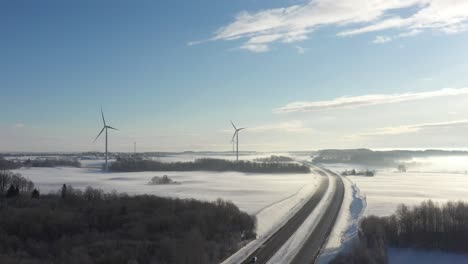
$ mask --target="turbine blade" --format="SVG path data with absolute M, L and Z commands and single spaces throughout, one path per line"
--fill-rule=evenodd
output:
M 102 107 L 101 108 L 101 112 L 104 125 L 105 127 L 106 125 L 106 124 L 103 112 Z
M 94 144 L 95 142 L 103 132 L 104 131 L 106 127 L 103 127 L 99 134 L 98 135 L 93 142 Z
M 105 126 L 108 128 L 119 131 L 119 130 L 115 128 L 110 126 Z
M 233 122 L 231 120 L 231 123 L 234 129 L 237 130 L 237 129 Z
M 248 128 L 246 127 L 238 129 L 238 131 L 244 130 Z
M 235 138 L 238 131 L 236 130 L 233 135 L 233 136 L 231 140 L 234 144 L 235 141 Z

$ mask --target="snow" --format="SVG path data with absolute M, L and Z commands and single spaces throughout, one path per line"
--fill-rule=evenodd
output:
M 358 234 L 359 220 L 364 212 L 366 205 L 366 199 L 361 194 L 359 189 L 356 184 L 354 184 L 346 177 L 342 177 L 345 188 L 345 193 L 341 209 L 327 242 L 317 260 L 316 263 L 321 264 L 325 264 L 332 260 L 338 253 L 351 249 L 353 244 L 358 240 Z
M 327 164 L 326 167 L 338 173 L 349 169 L 363 170 L 368 169 L 378 171 L 374 177 L 356 176 L 343 177 L 351 181 L 351 186 L 345 180 L 345 197 L 343 209 L 347 203 L 347 210 L 342 210 L 332 233 L 317 263 L 328 263 L 337 253 L 348 250 L 356 236 L 359 219 L 364 215 L 371 215 L 386 216 L 394 213 L 398 205 L 403 203 L 410 206 L 419 204 L 423 201 L 430 199 L 436 202 L 442 203 L 448 201 L 468 200 L 468 177 L 465 173 L 468 167 L 468 157 L 452 157 L 415 158 L 406 162 L 409 171 L 405 173 L 398 173 L 395 168 L 387 168 L 348 164 Z M 468 256 L 430 251 L 423 251 L 404 249 L 389 249 L 390 263 L 468 263 Z M 350 186 L 353 194 L 350 195 Z
M 406 173 L 388 172 L 378 172 L 376 176 L 372 177 L 350 177 L 351 180 L 358 185 L 362 192 L 366 195 L 368 204 L 365 215 L 371 215 L 386 216 L 394 213 L 398 205 L 403 203 L 407 205 L 417 205 L 426 200 L 430 199 L 436 202 L 442 203 L 448 201 L 468 200 L 468 176 L 462 174 L 440 173 L 432 173 L 410 172 Z
M 284 222 L 285 218 L 278 217 L 278 215 L 288 215 L 292 216 L 306 203 L 315 192 L 318 186 L 319 182 L 317 178 L 314 178 L 314 182 L 306 185 L 299 190 L 298 192 L 263 209 L 256 214 L 257 218 L 257 234 L 261 235 L 265 234 L 276 226 L 280 225 Z
M 402 249 L 390 248 L 388 250 L 389 264 L 412 264 L 416 263 L 435 264 L 468 264 L 468 255 L 449 253 L 437 251 L 432 251 L 409 249 Z
M 401 173 L 397 172 L 396 168 L 368 167 L 360 165 L 346 164 L 327 164 L 326 167 L 338 173 L 345 170 L 354 169 L 360 170 L 365 169 L 371 169 L 377 172 L 374 177 L 356 176 L 349 176 L 348 178 L 357 185 L 367 200 L 367 207 L 365 211 L 365 215 L 371 215 L 386 216 L 394 213 L 398 205 L 403 203 L 410 206 L 419 204 L 423 201 L 430 199 L 436 202 L 456 201 L 461 200 L 468 201 L 468 175 L 464 174 L 468 166 L 468 157 L 464 156 L 416 158 L 409 161 L 407 166 L 409 171 L 405 173 Z

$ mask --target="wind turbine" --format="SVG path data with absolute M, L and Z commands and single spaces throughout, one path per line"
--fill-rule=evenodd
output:
M 103 128 L 93 142 L 94 143 L 104 131 L 105 129 L 105 171 L 108 171 L 108 129 L 119 130 L 115 128 L 107 125 L 105 120 L 102 108 L 101 107 L 101 112 L 103 123 Z
M 242 130 L 246 129 L 245 127 L 243 128 L 237 128 L 231 120 L 231 123 L 235 131 L 233 136 L 232 138 L 233 144 L 235 138 L 236 146 L 236 161 L 240 160 L 239 159 L 239 132 Z

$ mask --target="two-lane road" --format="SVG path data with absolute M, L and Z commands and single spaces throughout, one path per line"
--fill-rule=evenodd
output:
M 330 186 L 330 179 L 336 181 L 335 186 L 336 186 L 332 202 L 324 214 L 317 227 L 309 237 L 306 242 L 293 261 L 294 264 L 305 263 L 313 263 L 318 255 L 322 246 L 325 242 L 334 224 L 336 218 L 340 209 L 344 194 L 344 190 L 343 183 L 338 175 L 324 169 L 308 164 L 320 175 L 322 176 L 322 180 L 317 190 L 298 212 L 288 221 L 274 234 L 246 259 L 241 263 L 246 264 L 254 257 L 257 257 L 257 264 L 265 264 L 272 257 L 301 225 L 317 206 L 324 196 Z

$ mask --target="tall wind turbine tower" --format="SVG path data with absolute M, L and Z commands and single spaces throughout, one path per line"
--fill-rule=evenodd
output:
M 95 142 L 104 131 L 105 129 L 105 170 L 107 173 L 108 169 L 108 129 L 119 130 L 117 129 L 107 125 L 105 120 L 102 108 L 101 107 L 101 112 L 103 123 L 103 128 L 95 139 L 93 143 Z
M 236 161 L 240 160 L 239 159 L 239 132 L 242 130 L 246 129 L 245 127 L 243 128 L 237 128 L 231 120 L 231 123 L 235 131 L 233 136 L 232 139 L 233 143 L 235 138 L 236 146 Z
M 232 140 L 231 138 L 232 148 L 232 152 L 235 153 L 235 142 L 234 137 Z

